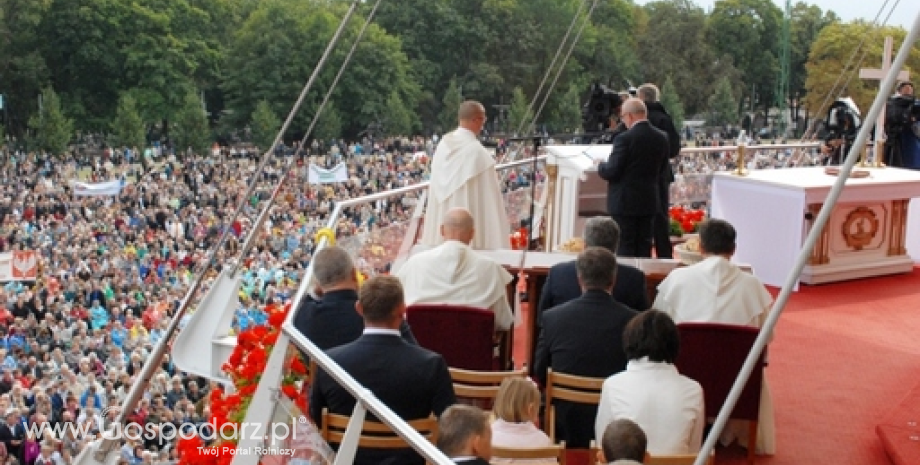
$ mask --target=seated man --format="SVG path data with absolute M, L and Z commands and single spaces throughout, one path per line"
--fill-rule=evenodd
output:
M 581 291 L 576 274 L 576 263 L 573 261 L 556 264 L 550 270 L 541 294 L 538 308 L 541 313 L 551 308 L 569 301 L 581 295 Z M 649 299 L 646 284 L 646 277 L 643 272 L 631 266 L 619 264 L 616 283 L 612 293 L 615 300 L 635 310 L 640 311 L 649 308 Z M 604 216 L 589 218 L 585 223 L 584 237 L 585 247 L 603 247 L 615 254 L 619 246 L 620 228 L 612 218 Z
M 434 248 L 419 253 L 409 258 L 396 274 L 400 279 L 406 291 L 406 302 L 409 306 L 419 303 L 442 304 L 455 304 L 487 309 L 494 311 L 496 332 L 510 329 L 514 319 L 508 302 L 506 287 L 513 278 L 500 264 L 475 252 L 470 246 L 475 231 L 472 216 L 467 209 L 457 208 L 448 211 L 441 226 L 441 233 L 445 242 Z
M 313 259 L 313 275 L 318 284 L 315 294 L 322 296 L 320 300 L 314 300 L 310 295 L 305 296 L 294 317 L 294 326 L 323 351 L 356 340 L 364 331 L 364 321 L 355 308 L 358 298 L 358 286 L 357 271 L 349 254 L 343 248 L 332 246 L 318 251 Z M 401 336 L 409 343 L 417 344 L 407 324 L 404 320 L 400 327 Z
M 583 291 L 582 296 L 547 311 L 542 316 L 543 322 L 531 374 L 542 385 L 546 385 L 547 369 L 552 368 L 554 372 L 599 378 L 609 376 L 626 368 L 627 359 L 623 349 L 622 337 L 624 328 L 638 313 L 617 302 L 611 295 L 617 276 L 616 256 L 610 251 L 601 247 L 590 247 L 580 254 L 577 260 L 578 279 Z M 556 403 L 556 440 L 565 440 L 569 448 L 586 448 L 594 437 L 591 422 L 597 414 L 597 407 L 560 401 Z
M 367 281 L 361 289 L 357 307 L 365 322 L 364 332 L 357 340 L 329 350 L 329 357 L 337 363 L 359 383 L 406 421 L 430 417 L 432 413 L 439 416 L 445 409 L 456 402 L 452 381 L 445 361 L 440 355 L 406 342 L 400 335 L 399 329 L 403 321 L 405 306 L 402 288 L 398 279 L 388 276 L 378 276 Z M 326 373 L 320 370 L 316 373 L 311 392 L 310 414 L 320 427 L 322 409 L 327 408 L 330 413 L 351 415 L 355 404 L 353 396 Z M 355 464 L 424 464 L 425 460 L 412 449 L 383 450 L 362 448 L 356 453 Z
M 492 455 L 491 442 L 491 427 L 489 421 L 489 415 L 477 407 L 457 404 L 447 409 L 439 419 L 437 445 L 441 451 L 456 463 L 471 465 L 488 465 Z
M 595 424 L 596 436 L 602 437 L 608 425 L 616 419 L 627 418 L 636 422 L 646 434 L 648 442 L 648 452 L 653 455 L 667 455 L 690 454 L 698 452 L 701 446 L 705 421 L 705 415 L 703 391 L 699 383 L 679 373 L 674 364 L 678 356 L 680 341 L 677 327 L 668 315 L 656 310 L 648 310 L 641 313 L 629 323 L 623 333 L 623 346 L 629 361 L 625 371 L 615 374 L 604 381 Z
M 647 438 L 642 429 L 632 420 L 621 418 L 610 423 L 605 430 L 601 440 L 601 448 L 598 452 L 598 462 L 614 465 L 631 465 L 642 464 L 646 459 Z
M 736 246 L 736 231 L 729 222 L 719 219 L 709 219 L 701 224 L 699 228 L 701 253 L 704 260 L 691 266 L 673 270 L 659 286 L 654 307 L 668 313 L 677 324 L 685 322 L 706 322 L 750 326 L 760 328 L 767 318 L 773 299 L 760 280 L 750 273 L 746 273 L 730 261 Z M 764 378 L 758 427 L 757 453 L 771 455 L 775 453 L 775 426 L 772 401 L 765 376 Z M 747 433 L 747 422 L 732 420 L 721 437 L 722 443 L 730 443 L 736 436 L 742 445 L 746 447 Z

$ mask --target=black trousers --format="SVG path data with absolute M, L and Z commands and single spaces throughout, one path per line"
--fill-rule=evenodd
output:
M 663 182 L 659 187 L 659 210 L 656 214 L 654 219 L 653 232 L 654 245 L 657 258 L 673 258 L 673 249 L 670 238 L 669 196 L 670 190 L 670 182 Z
M 624 215 L 610 215 L 618 224 L 620 228 L 620 242 L 617 255 L 621 257 L 646 258 L 651 257 L 651 251 L 653 238 L 654 214 L 640 216 Z

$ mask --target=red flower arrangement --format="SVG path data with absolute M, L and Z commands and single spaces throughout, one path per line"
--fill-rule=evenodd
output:
M 686 209 L 681 206 L 674 206 L 669 209 L 669 214 L 671 222 L 671 234 L 678 236 L 684 234 L 696 232 L 699 223 L 703 221 L 706 215 L 704 210 L 700 209 Z
M 237 335 L 237 344 L 229 359 L 222 367 L 223 371 L 228 374 L 237 391 L 229 394 L 220 388 L 214 388 L 210 394 L 211 424 L 215 429 L 216 440 L 207 447 L 202 438 L 197 436 L 189 439 L 180 438 L 177 445 L 179 457 L 179 465 L 228 465 L 232 462 L 237 442 L 236 437 L 225 437 L 222 433 L 237 431 L 244 418 L 268 359 L 280 333 L 280 328 L 290 310 L 290 303 L 282 305 L 274 304 L 267 306 L 263 309 L 268 316 L 268 325 L 253 326 Z M 297 384 L 306 377 L 307 369 L 298 350 L 287 354 L 286 373 L 282 380 L 281 389 L 303 412 L 307 411 L 306 398 L 298 392 Z M 228 424 L 235 425 L 235 428 L 223 427 Z

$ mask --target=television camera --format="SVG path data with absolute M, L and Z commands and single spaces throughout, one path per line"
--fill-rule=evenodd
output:
M 826 140 L 831 141 L 842 140 L 847 144 L 851 144 L 855 139 L 862 123 L 860 110 L 851 98 L 847 97 L 835 100 L 829 108 L 825 126 L 828 133 Z
M 588 134 L 597 134 L 605 132 L 608 128 L 610 119 L 620 107 L 624 101 L 621 95 L 625 93 L 635 97 L 637 91 L 627 80 L 628 91 L 616 91 L 602 84 L 596 83 L 592 85 L 588 101 L 583 107 L 582 111 L 584 131 Z

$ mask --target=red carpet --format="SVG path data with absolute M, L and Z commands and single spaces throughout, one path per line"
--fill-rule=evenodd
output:
M 887 464 L 891 463 L 875 430 L 920 382 L 920 270 L 909 274 L 817 286 L 803 286 L 791 298 L 782 316 L 770 349 L 767 373 L 773 395 L 776 415 L 778 452 L 774 457 L 759 456 L 756 463 L 774 465 L 823 464 L 848 465 Z M 745 464 L 743 449 L 735 446 L 717 450 L 717 463 L 722 464 Z M 516 360 L 521 360 L 521 343 L 516 343 Z M 578 465 L 584 460 L 572 460 Z

